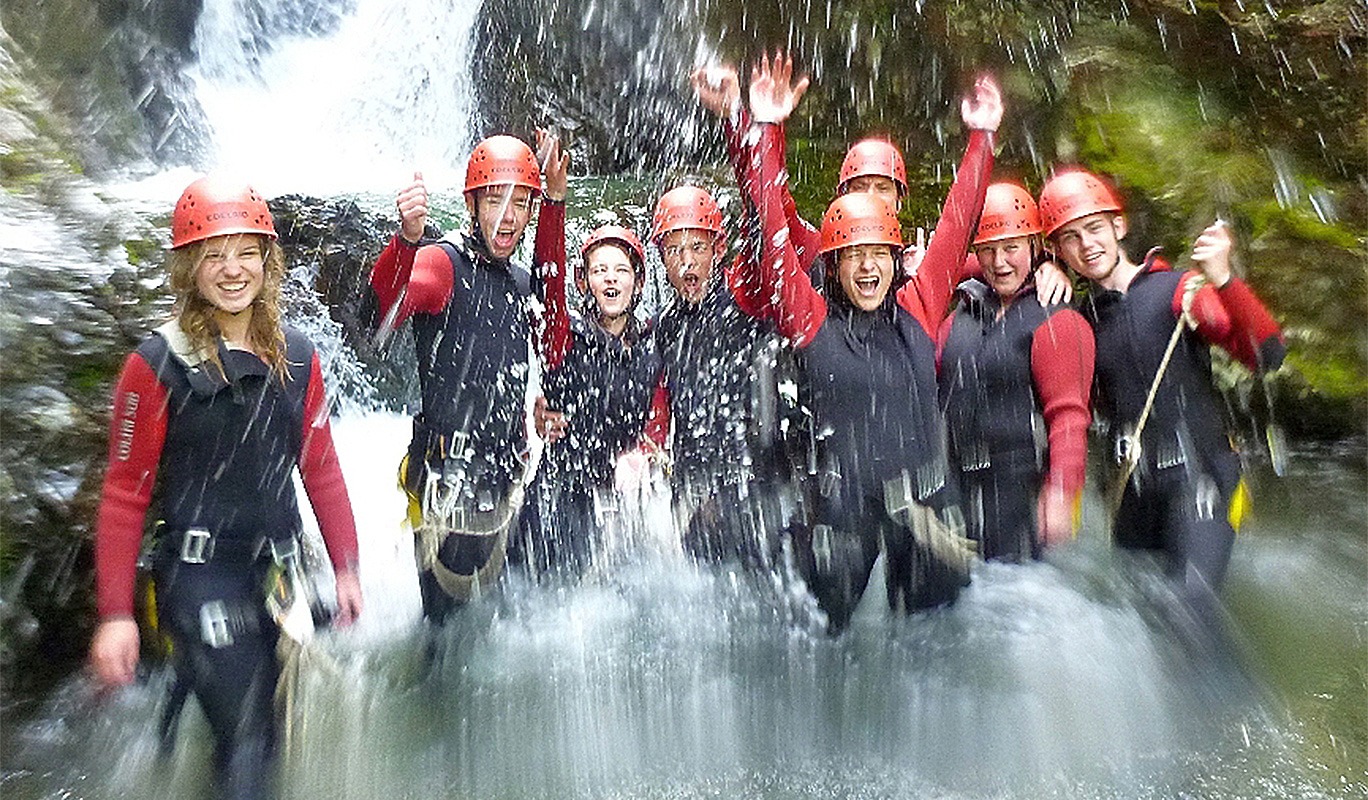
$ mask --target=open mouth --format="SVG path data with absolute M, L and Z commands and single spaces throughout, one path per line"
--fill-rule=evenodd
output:
M 601 293 L 604 300 L 615 300 L 621 296 L 621 290 L 614 288 L 604 288 Z
M 503 228 L 496 230 L 493 243 L 496 248 L 503 249 L 509 249 L 514 246 L 516 239 L 515 230 Z
M 854 283 L 857 290 L 862 294 L 868 296 L 874 295 L 877 291 L 880 284 L 880 279 L 878 275 L 870 275 L 855 278 Z

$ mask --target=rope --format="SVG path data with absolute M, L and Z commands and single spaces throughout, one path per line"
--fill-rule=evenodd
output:
M 1108 504 L 1110 512 L 1110 518 L 1114 522 L 1124 497 L 1125 489 L 1139 462 L 1141 450 L 1141 435 L 1150 415 L 1161 382 L 1185 327 L 1196 329 L 1197 323 L 1190 313 L 1196 292 L 1206 283 L 1204 276 L 1198 273 L 1190 273 L 1181 302 L 1181 311 L 1151 386 L 1140 416 L 1132 433 L 1121 437 L 1121 441 L 1126 443 L 1122 468 L 1111 488 Z

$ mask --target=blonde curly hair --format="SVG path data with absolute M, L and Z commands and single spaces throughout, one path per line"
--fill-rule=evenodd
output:
M 215 307 L 198 292 L 197 275 L 210 240 L 201 240 L 170 251 L 168 261 L 171 286 L 175 296 L 175 311 L 180 326 L 193 346 L 224 375 L 224 368 L 218 354 L 218 342 L 222 334 L 214 316 Z M 280 311 L 280 293 L 285 274 L 284 252 L 276 241 L 267 236 L 255 234 L 240 234 L 258 236 L 264 256 L 262 289 L 253 301 L 249 335 L 254 351 L 283 383 L 288 377 L 285 340 Z

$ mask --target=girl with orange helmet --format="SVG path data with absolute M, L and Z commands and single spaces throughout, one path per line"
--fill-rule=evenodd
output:
M 580 247 L 580 259 L 575 269 L 575 283 L 582 300 L 582 314 L 571 315 L 563 302 L 548 302 L 547 327 L 566 330 L 548 337 L 564 344 L 544 352 L 543 396 L 537 399 L 533 420 L 547 444 L 523 514 L 519 534 L 510 544 L 510 561 L 525 565 L 534 575 L 563 572 L 577 575 L 589 564 L 606 522 L 616 515 L 615 467 L 619 456 L 637 445 L 643 433 L 660 365 L 646 324 L 633 314 L 645 283 L 645 249 L 634 231 L 621 225 L 604 225 L 591 232 Z M 547 296 L 564 298 L 563 287 L 556 287 Z M 563 272 L 556 272 L 547 282 L 564 282 Z
M 938 365 L 941 407 L 946 416 L 951 470 L 958 475 L 968 532 L 985 558 L 1019 561 L 1040 557 L 1044 547 L 1067 539 L 1074 530 L 1075 511 L 1084 483 L 1094 346 L 1092 331 L 1079 313 L 1063 305 L 1042 305 L 1034 290 L 1034 268 L 1042 256 L 1040 214 L 1028 190 L 1014 183 L 1000 182 L 988 186 L 972 250 L 981 269 L 980 277 L 960 284 L 958 309 L 940 326 Z
M 152 558 L 157 590 L 157 619 L 173 641 L 177 687 L 164 721 L 167 734 L 187 691 L 198 699 L 214 737 L 214 784 L 225 798 L 269 796 L 276 735 L 272 702 L 278 673 L 276 620 L 267 612 L 262 588 L 272 560 L 290 567 L 301 525 L 291 474 L 298 466 L 336 574 L 337 624 L 348 625 L 362 610 L 354 519 L 331 435 L 318 355 L 309 341 L 280 320 L 279 295 L 285 265 L 267 204 L 250 186 L 208 176 L 187 186 L 173 212 L 169 279 L 176 296 L 176 316 L 153 333 L 127 358 L 115 389 L 108 468 L 101 499 L 96 538 L 97 627 L 89 658 L 98 682 L 114 687 L 132 682 L 139 654 L 139 630 L 133 618 L 134 573 L 146 516 L 157 486 L 160 524 Z
M 1003 114 L 998 91 L 990 79 L 981 79 L 962 110 L 972 131 L 969 152 L 947 199 L 938 232 L 916 278 L 907 278 L 899 265 L 903 244 L 895 209 L 872 193 L 847 193 L 837 198 L 824 213 L 817 249 L 825 275 L 826 295 L 816 291 L 804 270 L 788 225 L 781 135 L 775 122 L 793 106 L 796 87 L 786 79 L 786 72 L 763 60 L 752 74 L 749 90 L 751 115 L 758 121 L 752 171 L 745 186 L 760 223 L 761 253 L 751 266 L 756 284 L 765 287 L 779 331 L 799 349 L 803 369 L 800 386 L 815 417 L 817 471 L 809 523 L 794 540 L 798 565 L 835 633 L 845 627 L 866 586 L 877 556 L 885 553 L 889 606 L 912 611 L 952 602 L 969 579 L 972 545 L 965 537 L 953 477 L 949 474 L 936 398 L 934 335 L 948 308 L 953 281 L 979 213 L 992 161 L 990 139 Z

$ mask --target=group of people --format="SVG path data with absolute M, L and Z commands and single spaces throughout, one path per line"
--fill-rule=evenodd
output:
M 1197 270 L 1174 271 L 1156 248 L 1136 263 L 1121 245 L 1129 231 L 1121 198 L 1103 178 L 1075 168 L 1057 170 L 1035 199 L 1019 182 L 993 182 L 993 140 L 1004 109 L 994 80 L 980 78 L 960 107 L 969 142 L 928 247 L 906 247 L 897 213 L 909 189 L 902 153 L 885 139 L 853 144 L 819 228 L 799 218 L 787 179 L 784 125 L 808 87 L 787 57 L 761 58 L 743 90 L 734 68 L 699 70 L 691 79 L 699 102 L 720 117 L 742 201 L 740 229 L 733 238 L 715 198 L 701 186 L 679 185 L 660 196 L 647 237 L 617 223 L 593 229 L 569 258 L 565 235 L 568 158 L 555 138 L 539 133 L 536 147 L 502 134 L 481 141 L 468 159 L 464 190 L 470 229 L 427 239 L 428 198 L 421 174 L 397 198 L 401 225 L 370 273 L 379 326 L 411 321 L 422 403 L 398 477 L 408 496 L 424 615 L 436 621 L 495 584 L 508 563 L 533 575 L 579 574 L 592 563 L 605 526 L 619 513 L 618 462 L 646 458 L 666 466 L 677 531 L 685 552 L 701 561 L 797 572 L 836 634 L 847 626 L 882 555 L 889 607 L 912 612 L 954 602 L 979 558 L 1029 562 L 1076 531 L 1093 412 L 1110 426 L 1119 463 L 1113 535 L 1120 546 L 1158 552 L 1183 593 L 1199 603 L 1221 584 L 1235 532 L 1229 513 L 1240 479 L 1211 380 L 1209 344 L 1219 345 L 1252 369 L 1276 369 L 1284 353 L 1277 324 L 1231 268 L 1232 234 L 1221 222 L 1203 230 L 1190 255 Z M 256 797 L 268 791 L 277 626 L 259 599 L 264 574 L 294 556 L 300 523 L 289 475 L 298 465 L 337 576 L 338 625 L 361 613 L 354 525 L 330 432 L 317 356 L 308 342 L 279 320 L 278 294 L 283 264 L 268 208 L 252 189 L 206 177 L 187 188 L 173 214 L 171 273 L 178 313 L 129 356 L 115 391 L 109 462 L 97 532 L 98 627 L 90 655 L 95 674 L 107 686 L 131 682 L 139 654 L 133 583 L 145 517 L 156 494 L 160 520 L 152 558 L 160 621 L 173 641 L 178 685 L 199 698 L 216 738 L 216 777 L 225 797 Z M 651 247 L 658 253 L 674 297 L 653 322 L 638 315 Z M 514 259 L 533 215 L 538 217 L 530 269 Z M 1071 308 L 1066 269 L 1086 281 L 1083 301 Z M 534 463 L 529 426 L 547 443 Z M 542 395 L 528 398 L 535 369 Z

